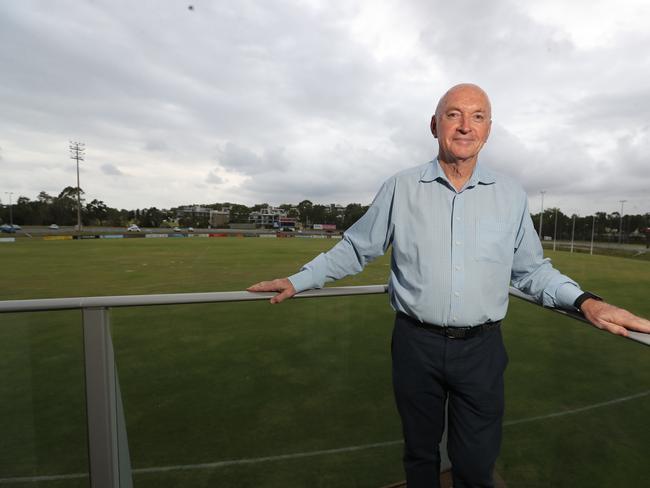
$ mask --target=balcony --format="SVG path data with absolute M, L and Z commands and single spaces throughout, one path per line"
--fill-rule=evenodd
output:
M 304 298 L 279 307 L 266 304 L 264 295 L 235 292 L 1 301 L 2 386 L 0 486 L 77 487 L 219 486 L 292 487 L 398 486 L 402 476 L 400 426 L 392 401 L 389 354 L 392 313 L 386 303 L 384 285 L 328 288 L 299 295 Z M 503 328 L 511 360 L 507 375 L 507 406 L 502 454 L 496 470 L 509 486 L 635 486 L 649 475 L 643 453 L 649 437 L 650 384 L 647 379 L 649 337 L 635 333 L 626 341 L 578 324 L 579 315 L 564 317 L 524 303 L 513 303 Z M 543 314 L 546 328 L 525 326 L 535 314 Z

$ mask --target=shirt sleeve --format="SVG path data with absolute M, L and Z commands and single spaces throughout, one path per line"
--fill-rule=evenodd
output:
M 392 241 L 393 231 L 392 213 L 396 183 L 394 177 L 383 184 L 366 213 L 344 233 L 342 240 L 329 251 L 321 254 L 311 261 L 303 266 L 300 271 L 288 278 L 298 292 L 314 288 L 322 288 L 325 283 L 340 279 L 346 276 L 356 274 L 362 271 L 366 264 L 384 254 Z
M 556 308 L 573 309 L 574 301 L 583 293 L 578 284 L 570 278 L 562 274 L 552 266 L 550 259 L 543 257 L 543 249 L 529 213 L 527 199 L 524 193 L 520 223 L 516 237 L 511 279 L 512 286 L 533 297 L 544 306 Z

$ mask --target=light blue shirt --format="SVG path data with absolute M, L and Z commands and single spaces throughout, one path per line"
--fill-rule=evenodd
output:
M 323 287 L 325 283 L 362 271 L 365 265 L 384 253 L 392 245 L 389 294 L 392 307 L 421 321 L 446 326 L 470 326 L 502 319 L 507 311 L 510 284 L 547 306 L 569 309 L 582 292 L 575 282 L 552 267 L 550 260 L 543 257 L 543 251 L 528 210 L 527 197 L 522 187 L 509 177 L 490 171 L 478 163 L 471 177 L 460 191 L 456 191 L 447 178 L 438 161 L 434 160 L 426 164 L 400 172 L 384 182 L 368 211 L 344 233 L 343 239 L 329 251 L 318 256 L 289 278 L 297 291 Z

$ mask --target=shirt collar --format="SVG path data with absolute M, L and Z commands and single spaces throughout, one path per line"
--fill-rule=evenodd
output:
M 449 183 L 448 180 L 437 159 L 430 161 L 421 174 L 420 181 L 423 182 L 429 182 L 437 180 L 441 180 Z M 494 174 L 478 162 L 471 177 L 466 186 L 474 186 L 477 184 L 492 184 L 496 182 L 496 178 Z

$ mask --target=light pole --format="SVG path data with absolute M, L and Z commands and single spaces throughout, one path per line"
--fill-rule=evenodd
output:
M 69 147 L 71 155 L 70 158 L 76 160 L 77 180 L 77 231 L 80 233 L 82 229 L 81 214 L 80 184 L 79 171 L 79 162 L 84 160 L 85 143 L 80 142 L 76 142 L 70 141 L 70 145 Z
M 557 224 L 557 213 L 558 209 L 556 206 L 554 213 L 554 226 L 553 245 L 553 251 L 557 250 L 556 249 L 556 244 Z
M 539 227 L 539 235 L 540 241 L 543 241 L 543 236 L 542 232 L 543 224 L 544 202 L 544 194 L 547 192 L 543 190 L 541 192 L 540 190 L 541 196 L 541 209 Z
M 12 198 L 13 192 L 4 192 L 4 193 L 9 195 L 9 199 L 10 221 L 10 226 L 14 227 L 13 226 L 12 204 Z
M 592 227 L 591 240 L 590 251 L 590 255 L 593 255 L 594 240 L 595 228 L 596 214 L 594 213 L 592 220 Z
M 576 215 L 575 212 L 572 216 L 572 226 L 571 239 L 571 243 L 570 252 L 573 253 L 574 247 L 574 241 L 575 225 Z
M 621 205 L 621 209 L 619 218 L 620 222 L 619 229 L 619 244 L 623 243 L 622 242 L 622 227 L 623 211 L 624 203 L 628 200 L 620 200 Z

